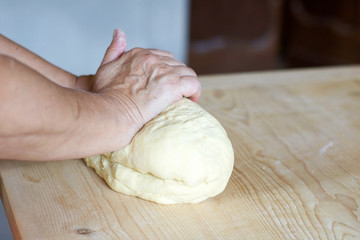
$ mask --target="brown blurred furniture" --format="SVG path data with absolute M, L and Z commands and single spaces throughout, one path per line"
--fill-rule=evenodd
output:
M 282 0 L 225 0 L 221 1 L 213 0 L 191 0 L 189 65 L 199 74 L 245 71 L 277 68 L 280 43 L 280 37 L 282 6 Z
M 221 1 L 211 0 L 191 0 L 189 64 L 199 74 L 203 74 L 263 70 L 286 67 L 304 67 L 360 63 L 360 1 L 354 0 L 343 1 L 339 0 L 225 0 Z
M 357 0 L 349 0 L 345 1 L 337 0 L 288 0 L 285 8 L 284 47 L 284 54 L 288 67 L 316 66 L 346 64 L 356 63 L 360 62 L 360 2 Z

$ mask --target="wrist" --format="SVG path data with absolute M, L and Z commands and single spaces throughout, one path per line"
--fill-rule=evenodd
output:
M 80 76 L 75 76 L 74 80 L 72 84 L 71 88 L 77 89 L 89 92 L 91 92 L 93 91 L 93 87 L 94 77 L 93 75 L 78 75 Z
M 73 108 L 72 112 L 76 112 L 71 123 L 71 136 L 79 136 L 84 139 L 77 139 L 78 142 L 83 142 L 83 149 L 78 153 L 82 156 L 88 156 L 117 150 L 124 147 L 129 144 L 133 137 L 142 126 L 129 114 L 131 105 L 123 100 L 116 99 L 110 95 L 86 92 L 74 90 L 73 91 L 76 95 L 76 100 L 73 101 Z
M 106 93 L 102 93 L 96 94 L 102 98 L 111 113 L 111 114 L 119 126 L 123 126 L 125 131 L 124 139 L 126 139 L 126 144 L 130 142 L 133 136 L 143 127 L 144 123 L 143 118 L 139 109 L 135 103 L 125 94 L 120 92 L 116 92 L 116 94 Z

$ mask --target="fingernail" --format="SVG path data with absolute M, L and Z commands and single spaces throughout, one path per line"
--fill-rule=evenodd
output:
M 119 41 L 123 41 L 121 42 L 126 41 L 125 33 L 121 30 L 119 30 L 118 33 Z
M 126 42 L 126 38 L 125 34 L 122 30 L 116 29 L 115 29 L 113 33 L 113 41 L 122 42 Z

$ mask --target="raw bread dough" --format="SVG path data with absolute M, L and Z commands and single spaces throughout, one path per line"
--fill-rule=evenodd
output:
M 234 159 L 233 149 L 224 129 L 216 119 L 198 105 L 189 100 L 184 98 L 166 109 L 160 114 L 145 125 L 134 137 L 131 143 L 124 148 L 110 153 L 85 158 L 85 162 L 97 172 L 108 184 L 115 191 L 163 204 L 184 203 L 197 203 L 222 192 L 226 186 L 232 172 Z

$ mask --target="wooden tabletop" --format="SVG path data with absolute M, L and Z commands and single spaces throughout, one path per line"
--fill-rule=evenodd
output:
M 161 205 L 114 192 L 105 183 L 92 169 L 86 167 L 82 160 L 71 160 L 59 162 L 45 162 L 0 161 L 1 195 L 11 228 L 16 239 L 360 239 L 360 66 L 317 69 L 210 76 L 201 77 L 203 92 L 200 104 L 220 121 L 227 131 L 235 152 L 235 166 L 229 184 L 223 193 L 200 204 Z

